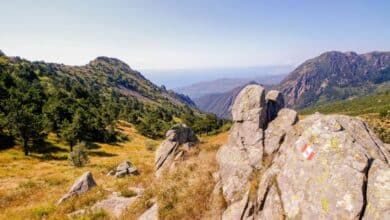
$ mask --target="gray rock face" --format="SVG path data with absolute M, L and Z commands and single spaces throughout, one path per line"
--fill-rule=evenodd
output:
M 228 203 L 233 203 L 242 200 L 248 189 L 252 174 L 255 169 L 261 168 L 261 164 L 263 153 L 263 141 L 264 137 L 262 128 L 265 127 L 266 118 L 265 93 L 263 88 L 258 85 L 248 85 L 239 93 L 233 105 L 232 112 L 234 123 L 229 133 L 228 143 L 221 147 L 217 154 L 217 161 L 220 168 L 219 172 L 222 189 L 223 194 Z
M 138 219 L 139 220 L 158 220 L 158 206 L 156 202 L 155 204 L 141 215 Z
M 86 192 L 90 189 L 96 186 L 98 186 L 97 185 L 91 173 L 89 171 L 85 173 L 77 179 L 70 189 L 67 194 L 66 194 L 59 200 L 58 204 L 62 203 L 63 202 L 73 196 L 82 194 Z
M 232 117 L 234 122 L 239 122 L 248 121 L 259 122 L 259 127 L 263 128 L 266 122 L 265 107 L 266 106 L 265 99 L 265 92 L 264 88 L 259 85 L 248 85 L 238 94 L 232 107 Z
M 156 176 L 159 177 L 162 171 L 171 166 L 173 162 L 183 156 L 185 151 L 194 146 L 198 141 L 198 139 L 192 129 L 183 124 L 179 124 L 168 130 L 166 134 L 166 138 L 159 147 L 156 152 L 156 157 L 155 164 Z
M 123 162 L 117 166 L 117 168 L 113 171 L 111 171 L 107 174 L 109 175 L 118 177 L 118 178 L 126 176 L 139 175 L 139 171 L 138 170 L 132 163 L 128 161 L 125 161 Z
M 388 165 L 380 160 L 374 160 L 369 170 L 368 177 L 369 175 L 367 186 L 367 205 L 365 211 L 364 219 L 368 220 L 371 219 L 390 219 L 390 170 Z
M 217 154 L 217 160 L 220 166 L 219 171 L 220 181 L 217 185 L 221 186 L 225 200 L 229 203 L 221 219 L 390 219 L 390 181 L 389 152 L 387 148 L 373 133 L 366 123 L 360 119 L 346 116 L 314 114 L 298 122 L 296 111 L 289 109 L 280 109 L 276 118 L 270 122 L 265 130 L 257 129 L 249 129 L 241 124 L 246 121 L 235 122 L 229 134 L 228 143 L 221 148 Z M 255 158 L 261 158 L 259 167 L 253 166 L 252 161 L 249 156 L 251 140 L 245 137 L 255 137 L 257 132 L 263 133 L 263 145 L 259 143 L 260 148 Z M 249 187 L 257 182 L 258 188 L 256 192 Z M 247 199 L 248 190 L 251 196 Z M 252 116 L 245 118 L 257 118 Z
M 298 115 L 296 111 L 290 109 L 284 108 L 279 111 L 276 118 L 268 124 L 268 126 L 265 132 L 264 153 L 267 155 L 271 155 L 277 150 L 278 150 L 286 135 L 292 128 L 292 127 L 298 120 Z

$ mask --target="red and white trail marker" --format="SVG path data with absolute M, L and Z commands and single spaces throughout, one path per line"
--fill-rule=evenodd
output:
M 304 144 L 300 149 L 301 152 L 304 158 L 308 160 L 312 160 L 315 154 L 315 153 L 313 149 L 314 148 L 312 148 L 306 144 Z

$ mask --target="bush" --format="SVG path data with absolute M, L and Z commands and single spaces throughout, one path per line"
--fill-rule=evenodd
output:
M 88 152 L 86 148 L 86 144 L 84 142 L 80 142 L 82 143 L 79 143 L 75 146 L 73 151 L 69 153 L 68 160 L 70 161 L 71 165 L 78 167 L 82 167 L 86 165 L 89 161 L 88 156 Z

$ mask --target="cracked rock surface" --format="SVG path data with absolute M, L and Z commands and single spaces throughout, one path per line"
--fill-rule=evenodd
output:
M 361 119 L 347 116 L 314 114 L 298 121 L 297 114 L 294 110 L 283 108 L 280 94 L 275 91 L 266 97 L 273 97 L 280 104 L 268 104 L 264 97 L 265 93 L 263 87 L 256 85 L 250 85 L 243 89 L 235 101 L 233 109 L 233 117 L 234 123 L 230 131 L 228 143 L 221 147 L 216 155 L 219 166 L 219 183 L 228 206 L 222 215 L 222 219 L 382 219 L 390 219 L 390 186 L 389 149 L 377 138 L 369 127 Z M 270 112 L 274 115 L 269 116 Z
M 169 130 L 168 130 L 166 134 L 166 138 L 161 144 L 156 152 L 155 169 L 157 178 L 161 175 L 162 171 L 174 165 L 175 160 L 177 160 L 184 156 L 185 151 L 192 147 L 199 141 L 192 129 L 188 127 L 184 124 L 178 124 L 173 127 Z

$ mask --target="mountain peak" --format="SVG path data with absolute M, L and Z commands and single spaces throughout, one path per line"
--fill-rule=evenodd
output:
M 5 55 L 0 48 L 0 56 L 5 56 Z
M 353 51 L 342 52 L 340 51 L 329 51 L 322 53 L 319 57 L 319 58 L 328 57 L 355 57 L 360 55 Z
M 126 63 L 116 58 L 108 57 L 104 56 L 100 56 L 94 59 L 95 60 L 90 61 L 88 65 L 92 65 L 102 64 L 106 64 L 118 66 L 125 66 L 131 69 Z

